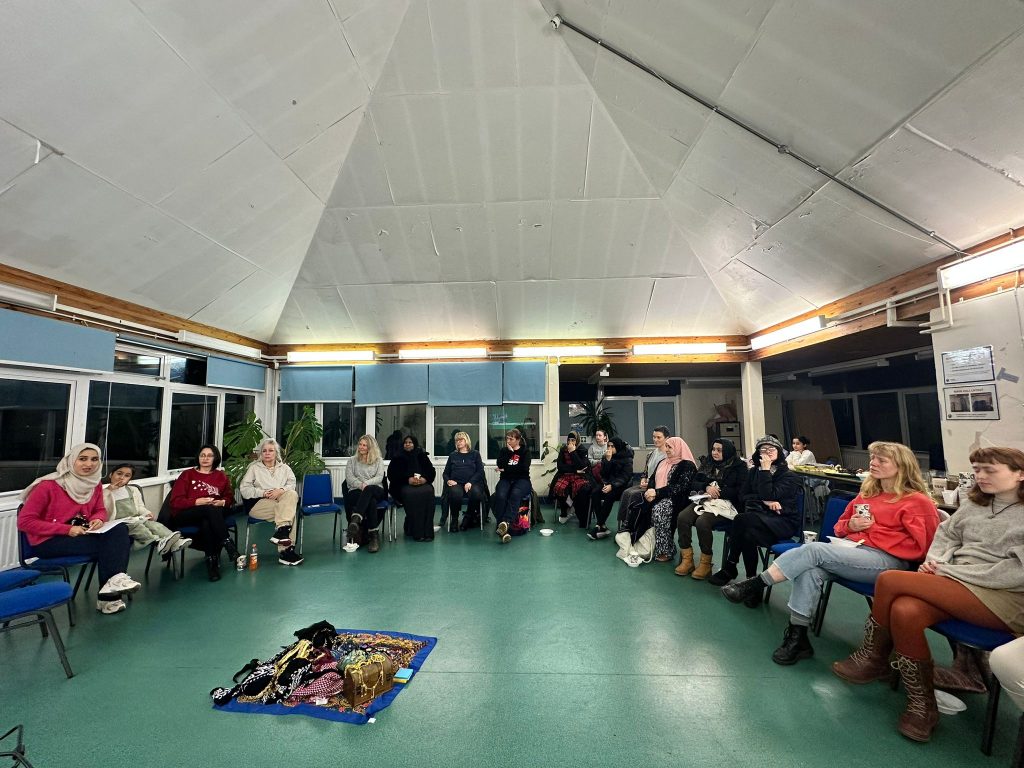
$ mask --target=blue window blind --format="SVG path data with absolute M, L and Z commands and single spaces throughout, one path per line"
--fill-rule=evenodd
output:
M 207 386 L 241 389 L 256 391 L 265 391 L 265 366 L 212 356 L 207 359 Z
M 446 406 L 499 405 L 502 401 L 502 362 L 473 362 L 471 363 L 429 363 L 429 381 L 428 404 L 432 406 Z
M 399 363 L 357 366 L 355 378 L 356 384 L 355 399 L 356 405 L 388 405 L 418 403 L 426 403 L 428 399 L 428 365 Z
M 505 362 L 503 373 L 503 401 L 510 403 L 544 403 L 546 390 L 546 362 Z
M 353 393 L 353 368 L 349 366 L 334 366 L 316 367 L 295 366 L 281 368 L 280 391 L 280 403 L 335 402 L 351 402 Z
M 9 310 L 0 310 L 0 361 L 37 365 L 49 367 L 113 372 L 115 333 L 89 328 L 65 322 Z

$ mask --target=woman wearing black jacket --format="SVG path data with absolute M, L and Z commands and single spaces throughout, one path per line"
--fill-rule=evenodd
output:
M 574 509 L 581 528 L 585 527 L 588 519 L 592 487 L 589 481 L 590 473 L 590 466 L 586 450 L 580 444 L 577 432 L 568 432 L 566 443 L 559 452 L 556 461 L 556 474 L 551 486 L 551 493 L 559 510 L 559 522 L 563 524 L 568 520 L 570 506 Z
M 518 516 L 519 502 L 533 490 L 529 475 L 531 456 L 528 449 L 524 446 L 521 432 L 517 429 L 508 430 L 505 437 L 506 447 L 499 451 L 496 462 L 500 476 L 491 502 L 498 524 L 496 532 L 503 544 L 510 543 L 512 535 L 521 535 L 527 531 L 513 525 Z
M 766 547 L 795 535 L 799 531 L 802 520 L 798 507 L 798 500 L 801 489 L 801 480 L 786 466 L 784 446 L 773 436 L 766 436 L 757 441 L 755 455 L 755 466 L 749 470 L 741 493 L 742 507 L 732 523 L 725 560 L 721 570 L 708 579 L 710 585 L 723 586 L 737 577 L 739 560 L 742 555 L 747 578 L 756 575 L 758 546 Z
M 680 576 L 691 575 L 693 579 L 704 580 L 711 574 L 713 550 L 713 528 L 718 522 L 730 519 L 710 511 L 711 504 L 702 512 L 698 511 L 696 503 L 690 503 L 678 514 L 677 525 L 681 562 L 674 572 Z M 738 456 L 734 445 L 729 439 L 721 438 L 712 443 L 709 460 L 702 464 L 697 477 L 695 491 L 731 504 L 737 513 L 742 509 L 741 492 L 747 473 L 747 466 Z M 700 556 L 699 564 L 695 567 L 692 545 L 692 528 L 696 526 Z
M 435 502 L 433 484 L 436 474 L 436 470 L 426 453 L 421 449 L 415 436 L 409 435 L 404 438 L 402 454 L 391 460 L 387 471 L 390 493 L 395 500 L 405 507 L 405 516 L 404 530 L 406 535 L 413 537 L 415 541 L 432 541 L 434 537 L 433 522 Z
M 596 516 L 596 524 L 586 535 L 593 541 L 610 536 L 610 531 L 605 525 L 614 504 L 622 495 L 632 478 L 633 451 L 621 438 L 613 437 L 609 442 L 608 447 L 600 464 L 600 485 L 595 488 L 592 500 Z

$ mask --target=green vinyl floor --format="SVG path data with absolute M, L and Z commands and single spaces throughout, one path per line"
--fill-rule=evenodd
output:
M 776 588 L 770 606 L 754 610 L 730 604 L 710 585 L 674 576 L 671 563 L 629 568 L 615 558 L 613 541 L 590 542 L 575 524 L 559 526 L 549 539 L 532 533 L 502 547 L 491 532 L 438 533 L 434 543 L 386 542 L 380 554 L 338 552 L 331 544 L 330 520 L 326 516 L 308 523 L 304 566 L 289 569 L 272 560 L 268 526 L 254 527 L 265 561 L 256 573 L 225 570 L 222 582 L 209 584 L 200 554 L 189 553 L 183 582 L 157 567 L 125 613 L 103 617 L 80 595 L 78 626 L 68 629 L 66 612 L 56 613 L 76 677 L 65 679 L 51 642 L 31 628 L 0 635 L 0 732 L 24 722 L 28 757 L 37 768 L 80 766 L 475 766 L 871 766 L 1007 766 L 1012 753 L 1019 715 L 1004 696 L 992 758 L 978 750 L 986 696 L 965 694 L 967 712 L 943 717 L 931 744 L 913 744 L 894 731 L 904 697 L 882 684 L 854 687 L 833 676 L 828 666 L 858 642 L 867 607 L 861 598 L 837 588 L 813 659 L 785 669 L 769 660 L 786 626 L 786 585 Z M 298 629 L 322 618 L 340 627 L 399 631 L 438 637 L 437 646 L 408 688 L 372 724 L 358 726 L 297 716 L 277 717 L 213 711 L 208 694 L 251 658 L 271 656 Z M 136 553 L 129 571 L 139 580 L 146 558 Z M 936 660 L 948 664 L 949 649 L 935 638 Z

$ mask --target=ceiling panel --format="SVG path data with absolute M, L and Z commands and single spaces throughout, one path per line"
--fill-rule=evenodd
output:
M 661 200 L 600 200 L 557 202 L 554 208 L 554 230 L 552 272 L 553 278 L 661 276 L 702 275 L 703 270 L 683 236 L 673 225 Z
M 173 0 L 133 0 L 155 29 L 196 72 L 205 79 L 281 157 L 286 156 L 366 102 L 369 91 L 342 33 L 341 25 L 323 0 L 220 0 L 214 3 L 184 3 Z
M 353 342 L 417 340 L 424 341 L 452 341 L 497 338 L 499 334 L 494 285 L 490 283 L 424 283 L 413 285 L 346 286 L 339 289 L 355 326 Z
M 363 119 L 364 109 L 360 108 L 343 118 L 287 157 L 285 161 L 292 170 L 322 202 L 327 202 L 337 180 L 343 163 L 350 150 Z
M 387 94 L 437 93 L 440 89 L 438 66 L 432 41 L 432 27 L 426 0 L 411 0 L 377 83 L 373 89 L 374 95 Z
M 633 153 L 624 141 L 621 133 L 600 102 L 595 102 L 592 108 L 584 193 L 585 198 L 653 198 L 657 196 L 657 192 L 644 172 Z
M 743 333 L 741 326 L 711 280 L 706 277 L 687 278 L 660 278 L 655 281 L 651 305 L 645 320 L 643 335 L 652 337 L 661 336 L 722 335 Z
M 331 0 L 341 21 L 344 34 L 362 73 L 367 87 L 372 91 L 380 77 L 381 71 L 393 44 L 409 4 L 409 0 L 356 0 L 352 2 L 341 0 Z
M 372 119 L 368 113 L 364 114 L 328 200 L 328 208 L 342 208 L 363 206 L 386 205 L 394 203 L 388 178 Z
M 39 161 L 51 154 L 47 148 L 39 145 L 35 139 L 27 134 L 0 120 L 0 190 L 4 189 L 15 177 L 31 168 Z M 40 158 L 37 162 L 37 152 Z
M 787 275 L 777 275 L 767 276 L 739 259 L 735 259 L 717 272 L 711 273 L 710 277 L 730 308 L 733 317 L 745 334 L 783 321 L 813 309 L 814 305 L 797 295 L 786 286 Z
M 0 118 L 65 153 L 71 159 L 147 201 L 155 202 L 252 134 L 250 128 L 227 106 L 216 92 L 156 34 L 132 3 L 91 3 L 66 0 L 11 0 L 0 5 L 0 24 L 4 40 L 0 73 Z
M 337 289 L 333 287 L 303 287 L 295 286 L 290 294 L 275 329 L 272 339 L 273 343 L 339 343 L 354 342 L 354 325 Z
M 985 13 L 979 13 L 977 4 L 951 0 L 864 0 L 854 3 L 835 3 L 818 0 L 793 0 L 774 3 L 750 52 L 739 65 L 722 96 L 721 105 L 749 121 L 774 138 L 834 172 L 846 166 L 924 104 L 978 58 L 1024 22 L 1024 4 L 1010 0 L 985 3 Z
M 628 278 L 624 279 L 570 279 L 529 282 L 505 282 L 497 284 L 501 337 L 516 339 L 572 339 L 611 336 L 641 336 L 654 282 L 651 278 Z
M 273 333 L 291 291 L 294 274 L 294 269 L 290 274 L 276 275 L 261 271 L 257 271 L 229 288 L 191 317 L 194 321 L 221 328 L 230 328 L 243 335 L 260 339 L 269 339 Z

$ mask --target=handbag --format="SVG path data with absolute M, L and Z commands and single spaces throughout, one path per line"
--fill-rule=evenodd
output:
M 649 527 L 635 542 L 628 530 L 616 534 L 615 541 L 619 548 L 615 556 L 622 560 L 630 567 L 637 567 L 642 564 L 651 562 L 654 556 L 655 542 L 655 532 L 653 527 Z
M 738 513 L 736 509 L 730 501 L 723 499 L 706 499 L 696 506 L 695 510 L 699 515 L 707 512 L 724 518 L 730 520 L 734 519 Z

